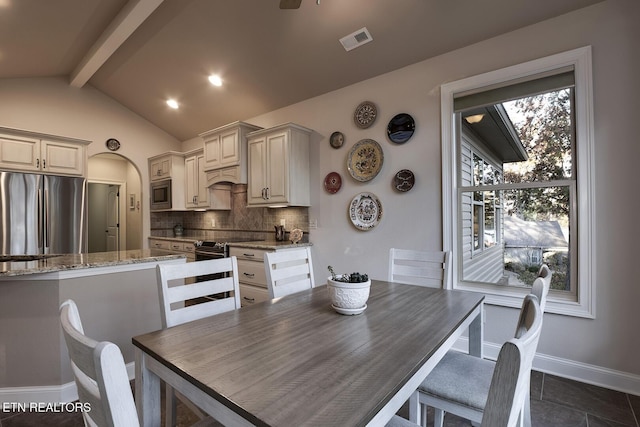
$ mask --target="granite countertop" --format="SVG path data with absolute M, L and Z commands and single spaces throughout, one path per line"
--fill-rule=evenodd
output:
M 260 249 L 273 250 L 300 247 L 312 246 L 312 243 L 302 241 L 295 244 L 288 240 L 284 241 L 276 241 L 275 239 L 259 240 L 233 242 L 234 237 L 228 238 L 223 238 L 218 239 L 221 241 L 229 241 L 228 244 L 231 247 L 242 247 L 256 249 Z M 148 238 L 169 241 L 174 241 L 188 243 L 193 243 L 197 241 L 210 240 L 215 240 L 211 238 L 183 237 L 167 237 L 151 236 Z
M 155 251 L 151 249 L 145 249 L 143 250 L 133 250 L 95 253 L 73 254 L 67 254 L 56 256 L 47 256 L 46 258 L 32 261 L 18 261 L 0 262 L 0 278 L 14 276 L 72 270 L 91 268 L 115 266 L 127 264 L 135 264 L 162 261 L 176 259 L 185 258 L 185 254 L 168 255 L 164 254 L 160 255 Z
M 263 240 L 261 241 L 235 242 L 230 242 L 227 244 L 231 247 L 241 247 L 255 249 L 263 249 L 272 250 L 302 247 L 312 246 L 312 243 L 308 242 L 303 242 L 293 243 L 290 241 Z

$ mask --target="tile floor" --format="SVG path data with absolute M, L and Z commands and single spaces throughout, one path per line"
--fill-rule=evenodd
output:
M 532 426 L 537 427 L 640 427 L 640 396 L 631 395 L 533 371 L 531 385 Z M 6 413 L 0 412 L 0 427 L 83 427 L 81 415 L 73 413 L 42 414 Z M 189 425 L 196 420 L 187 408 L 178 404 L 178 421 L 180 427 Z M 469 422 L 448 414 L 445 418 L 445 427 L 471 426 Z M 401 412 L 407 411 L 405 406 Z

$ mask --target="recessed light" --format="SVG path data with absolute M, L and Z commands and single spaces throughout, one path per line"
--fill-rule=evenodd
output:
M 177 101 L 173 99 L 168 99 L 166 102 L 169 107 L 173 109 L 178 109 L 179 107 L 179 105 Z
M 222 79 L 217 75 L 210 75 L 208 78 L 209 82 L 215 86 L 222 86 Z

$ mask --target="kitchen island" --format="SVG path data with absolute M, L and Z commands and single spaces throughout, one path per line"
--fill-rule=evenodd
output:
M 0 262 L 0 402 L 66 402 L 77 398 L 66 347 L 59 323 L 59 306 L 66 298 L 76 300 L 86 334 L 100 341 L 107 340 L 119 345 L 132 377 L 134 357 L 131 336 L 160 329 L 161 325 L 155 267 L 160 263 L 185 263 L 185 255 L 160 254 L 152 249 L 54 256 L 32 261 Z

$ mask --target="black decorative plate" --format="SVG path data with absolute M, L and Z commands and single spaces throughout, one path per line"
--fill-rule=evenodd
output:
M 415 182 L 415 178 L 413 172 L 407 169 L 404 169 L 397 172 L 394 177 L 394 188 L 399 191 L 403 192 L 407 192 L 413 188 Z
M 390 140 L 395 143 L 400 144 L 407 142 L 411 137 L 415 130 L 415 123 L 413 118 L 408 114 L 402 113 L 393 117 L 390 121 L 387 128 L 387 134 Z
M 339 148 L 343 145 L 345 140 L 344 135 L 340 132 L 336 131 L 331 134 L 330 139 L 330 145 L 334 148 Z
M 107 148 L 112 151 L 117 151 L 120 147 L 120 143 L 117 139 L 111 138 L 105 142 Z

